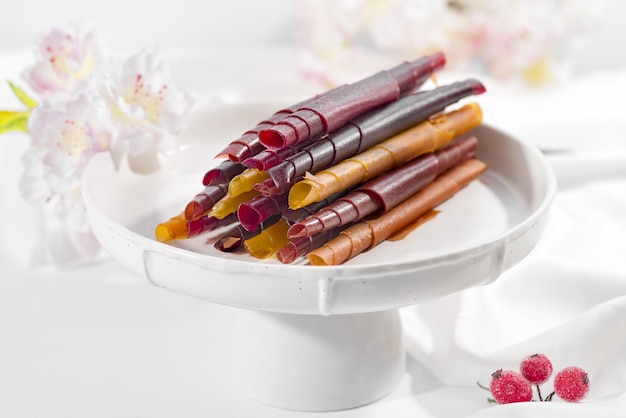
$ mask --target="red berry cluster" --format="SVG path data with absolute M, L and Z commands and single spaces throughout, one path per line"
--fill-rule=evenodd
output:
M 551 377 L 553 370 L 551 361 L 544 354 L 534 354 L 524 358 L 520 364 L 520 372 L 499 369 L 493 373 L 489 389 L 495 401 L 499 404 L 504 404 L 518 402 L 525 402 L 533 400 L 532 385 L 536 387 L 539 401 L 551 401 L 555 394 L 565 402 L 578 402 L 586 396 L 589 390 L 589 381 L 588 374 L 579 367 L 567 367 L 556 374 L 554 380 L 554 391 L 544 398 L 541 393 L 540 385 L 544 383 Z

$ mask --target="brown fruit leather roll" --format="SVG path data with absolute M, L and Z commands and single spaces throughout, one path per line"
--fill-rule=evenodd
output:
M 376 218 L 358 223 L 342 232 L 335 238 L 307 255 L 308 260 L 314 265 L 336 265 L 341 264 L 366 250 L 374 247 L 451 197 L 487 169 L 487 164 L 475 159 L 471 159 L 446 172 L 437 178 L 430 184 L 417 193 L 394 208 Z

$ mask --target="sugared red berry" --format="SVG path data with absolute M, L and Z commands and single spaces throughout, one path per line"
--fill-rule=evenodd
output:
M 551 361 L 543 354 L 534 354 L 524 358 L 520 364 L 520 373 L 532 384 L 538 385 L 545 383 L 551 376 L 553 369 Z
M 492 395 L 497 403 L 502 404 L 531 401 L 532 397 L 532 388 L 530 382 L 520 374 L 514 371 L 500 369 L 492 373 L 492 379 L 490 385 L 490 390 Z
M 563 400 L 569 402 L 578 402 L 584 398 L 588 393 L 590 384 L 588 375 L 581 367 L 567 367 L 556 374 L 554 381 L 554 387 L 556 395 Z

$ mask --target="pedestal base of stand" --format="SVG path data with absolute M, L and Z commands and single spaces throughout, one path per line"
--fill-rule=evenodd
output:
M 285 409 L 305 411 L 325 411 L 342 410 L 361 406 L 378 400 L 395 389 L 405 373 L 405 358 L 399 314 L 397 310 L 358 314 L 327 316 L 282 314 L 248 310 L 243 310 L 236 335 L 235 369 L 236 385 L 252 398 L 262 403 Z

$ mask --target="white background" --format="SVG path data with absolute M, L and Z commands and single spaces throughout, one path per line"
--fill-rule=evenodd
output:
M 243 0 L 215 1 L 181 0 L 165 2 L 114 0 L 97 2 L 74 0 L 47 1 L 41 0 L 4 1 L 0 15 L 0 47 L 30 46 L 38 35 L 49 28 L 71 22 L 91 22 L 103 31 L 113 48 L 133 50 L 156 43 L 165 48 L 195 46 L 210 48 L 227 46 L 235 48 L 254 45 L 291 45 L 296 42 L 298 0 L 273 0 L 265 1 Z M 623 42 L 626 38 L 626 1 L 606 0 L 606 11 L 603 21 L 585 44 L 580 46 L 576 58 L 575 72 L 588 72 L 599 68 L 608 69 L 626 66 L 626 56 L 623 52 Z

